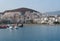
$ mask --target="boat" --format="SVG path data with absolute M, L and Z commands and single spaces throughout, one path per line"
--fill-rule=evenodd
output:
M 7 28 L 13 29 L 13 26 L 10 24 L 6 25 L 9 27 Z
M 19 24 L 18 27 L 23 27 L 23 24 Z
M 0 29 L 4 29 L 9 27 L 5 25 L 0 25 Z
M 8 24 L 8 28 L 13 29 L 13 28 L 18 29 L 19 27 L 23 27 L 23 24 L 11 24 L 13 25 Z
M 11 24 L 13 25 L 8 24 L 8 28 L 13 29 L 13 28 L 17 29 L 18 28 L 16 24 Z
M 15 29 L 18 29 L 18 26 L 14 26 Z
M 8 25 L 8 28 L 12 29 L 13 27 L 10 25 Z

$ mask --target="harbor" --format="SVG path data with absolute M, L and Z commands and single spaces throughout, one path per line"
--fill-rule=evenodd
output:
M 60 25 L 52 25 L 54 26 L 48 25 L 38 25 L 34 24 L 36 25 L 32 24 L 33 25 L 24 24 L 23 28 L 15 29 L 8 29 L 10 28 L 4 29 L 0 29 L 0 34 L 1 38 L 0 36 L 0 41 L 59 41 L 60 39 Z
M 60 41 L 60 0 L 0 0 L 0 41 Z
M 13 29 L 14 27 L 16 29 L 20 27 L 23 27 L 23 24 L 17 24 L 19 25 L 15 24 L 1 24 L 0 27 L 0 29 L 4 29 L 9 28 Z

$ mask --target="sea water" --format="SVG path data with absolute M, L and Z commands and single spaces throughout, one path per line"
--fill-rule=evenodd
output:
M 8 29 L 0 29 L 0 41 L 60 41 L 60 25 L 25 25 L 21 28 L 15 29 L 6 28 Z

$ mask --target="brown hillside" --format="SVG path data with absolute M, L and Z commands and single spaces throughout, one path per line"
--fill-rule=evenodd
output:
M 37 12 L 39 12 L 28 8 L 17 8 L 19 9 L 8 10 L 4 11 L 4 13 L 7 12 L 18 12 L 25 13 L 27 11 L 34 12 L 32 11 Z

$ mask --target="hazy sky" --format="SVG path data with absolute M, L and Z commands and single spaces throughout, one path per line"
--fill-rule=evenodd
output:
M 33 9 L 38 11 L 43 12 L 55 11 L 60 10 L 60 0 L 0 0 L 0 12 L 3 11 L 11 9 L 14 9 L 24 7 Z

